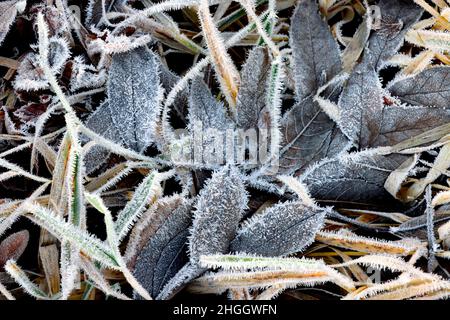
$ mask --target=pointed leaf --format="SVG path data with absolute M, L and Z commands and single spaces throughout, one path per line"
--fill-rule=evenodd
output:
M 192 130 L 196 122 L 201 122 L 203 129 L 212 128 L 222 130 L 224 130 L 232 126 L 232 122 L 223 104 L 214 98 L 206 84 L 198 77 L 192 81 L 191 90 L 189 101 L 189 122 Z
M 320 15 L 316 1 L 307 0 L 299 2 L 291 19 L 290 43 L 293 51 L 294 74 L 296 85 L 296 92 L 298 96 L 298 101 L 302 100 L 310 95 L 315 93 L 317 89 L 338 74 L 341 70 L 341 61 L 339 48 L 331 33 L 327 24 Z
M 320 107 L 312 98 L 308 98 L 297 104 L 290 110 L 285 115 L 282 120 L 282 126 L 281 130 L 282 138 L 282 147 L 280 151 L 280 169 L 279 174 L 290 174 L 294 173 L 297 175 L 304 171 L 307 167 L 316 162 L 328 157 L 332 157 L 348 149 L 349 141 L 343 134 L 334 121 L 330 119 Z
M 156 297 L 171 278 L 188 262 L 187 249 L 187 239 L 192 219 L 190 212 L 190 205 L 186 200 L 182 205 L 175 209 L 150 238 L 145 246 L 139 253 L 133 273 L 137 279 L 152 296 Z
M 287 255 L 301 251 L 307 246 L 313 242 L 316 232 L 322 227 L 326 211 L 315 207 L 310 207 L 305 205 L 300 201 L 280 203 L 253 217 L 244 224 L 231 244 L 231 248 L 232 252 L 242 252 L 270 257 Z
M 4 1 L 0 2 L 0 46 L 5 38 L 11 26 L 14 22 L 17 15 L 18 11 L 23 11 L 26 5 L 26 1 L 21 1 L 14 0 L 10 1 Z
M 226 166 L 219 171 L 215 172 L 204 188 L 200 192 L 196 205 L 193 225 L 191 231 L 189 246 L 191 262 L 196 263 L 201 255 L 228 252 L 230 242 L 235 236 L 236 230 L 239 223 L 247 206 L 247 195 L 240 175 L 235 167 Z
M 389 105 L 384 104 L 385 99 L 392 100 L 382 88 L 377 74 L 371 66 L 363 64 L 359 64 L 355 69 L 351 75 L 346 86 L 343 91 L 339 101 L 340 117 L 340 126 L 344 133 L 355 141 L 360 148 L 383 146 L 392 146 L 402 141 L 449 122 L 450 118 L 450 111 L 442 108 L 434 108 L 430 107 L 397 105 L 393 103 Z
M 377 74 L 372 67 L 364 64 L 359 64 L 351 74 L 347 84 L 342 93 L 339 100 L 340 120 L 340 127 L 345 134 L 356 142 L 358 146 L 363 147 L 368 145 L 368 138 L 372 132 L 378 133 L 380 130 L 383 106 L 383 91 Z
M 412 1 L 406 0 L 381 0 L 378 5 L 381 15 L 381 22 L 380 29 L 372 34 L 369 40 L 369 44 L 364 53 L 362 63 L 373 67 L 377 72 L 385 66 L 387 61 L 395 54 L 403 43 L 405 34 L 414 23 L 418 21 L 422 14 L 423 10 Z
M 365 152 L 353 153 L 346 155 L 341 155 L 332 159 L 327 159 L 310 168 L 301 178 L 301 182 L 307 185 L 312 197 L 318 200 L 324 200 L 350 202 L 357 202 L 377 204 L 384 203 L 393 198 L 384 187 L 385 182 L 390 173 L 401 165 L 406 158 L 405 156 L 393 155 L 386 156 L 377 154 L 372 151 L 363 151 Z
M 392 95 L 396 96 L 403 102 L 413 105 L 419 105 L 441 107 L 448 107 L 448 102 L 450 98 L 450 67 L 445 66 L 441 67 L 436 67 L 425 70 L 412 77 L 408 77 L 399 81 L 392 83 L 388 88 Z
M 22 230 L 24 231 L 17 232 L 11 235 L 5 239 L 0 243 L 0 268 L 3 268 L 6 262 L 10 259 L 18 260 L 24 251 L 27 246 L 29 238 L 29 232 L 26 230 Z
M 260 114 L 266 103 L 266 94 L 267 80 L 270 68 L 270 60 L 267 48 L 258 46 L 251 50 L 246 61 L 241 70 L 241 83 L 238 94 L 236 107 L 237 111 L 237 123 L 238 127 L 243 129 L 256 128 L 260 117 Z
M 118 215 L 115 224 L 115 230 L 117 234 L 118 240 L 121 241 L 127 234 L 129 230 L 134 223 L 139 217 L 147 204 L 151 203 L 153 197 L 157 196 L 158 192 L 160 188 L 159 182 L 160 182 L 158 173 L 152 172 L 142 181 L 136 189 L 131 200 L 127 203 L 125 207 Z
M 124 146 L 138 152 L 143 152 L 153 141 L 153 137 L 157 119 L 160 111 L 160 106 L 162 90 L 160 86 L 158 61 L 155 55 L 142 47 L 133 51 L 114 55 L 109 75 L 108 84 L 108 93 L 109 103 L 104 105 L 109 111 L 111 115 L 112 125 L 118 136 L 119 135 Z

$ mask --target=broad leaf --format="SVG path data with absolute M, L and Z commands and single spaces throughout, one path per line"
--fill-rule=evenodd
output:
M 386 64 L 389 58 L 396 54 L 398 50 L 404 42 L 404 37 L 409 28 L 421 17 L 423 10 L 412 1 L 408 0 L 382 0 L 378 3 L 381 13 L 381 22 L 380 29 L 373 33 L 369 39 L 369 44 L 364 53 L 362 63 L 371 66 L 377 71 L 381 70 Z
M 320 208 L 307 206 L 300 201 L 292 201 L 278 204 L 253 217 L 246 221 L 231 244 L 231 251 L 234 252 L 254 254 L 271 257 L 276 256 L 282 256 L 302 251 L 307 246 L 313 242 L 315 234 L 322 226 L 326 211 Z
M 344 133 L 348 136 L 361 148 L 383 146 L 391 146 L 438 126 L 449 122 L 450 118 L 450 111 L 442 108 L 437 108 L 417 106 L 409 106 L 397 105 L 393 102 L 390 106 L 385 104 L 385 99 L 392 100 L 387 92 L 382 89 L 380 81 L 376 72 L 370 65 L 363 64 L 359 64 L 350 76 L 347 85 L 344 89 L 339 101 L 340 121 L 340 126 Z
M 137 257 L 150 240 L 154 237 L 156 233 L 163 225 L 170 216 L 175 212 L 190 207 L 189 202 L 185 198 L 178 194 L 172 196 L 160 198 L 152 205 L 148 209 L 135 224 L 128 240 L 125 256 L 128 265 L 132 270 L 135 265 Z
M 256 47 L 251 50 L 246 61 L 241 70 L 241 83 L 238 94 L 236 107 L 237 111 L 237 124 L 239 128 L 246 129 L 252 128 L 257 129 L 261 113 L 266 104 L 267 81 L 270 68 L 270 61 L 269 54 L 266 48 L 262 47 Z
M 282 138 L 282 147 L 280 151 L 280 167 L 279 174 L 290 174 L 294 173 L 298 176 L 307 167 L 315 162 L 327 157 L 332 157 L 348 149 L 348 140 L 342 133 L 334 121 L 331 120 L 313 99 L 309 98 L 297 104 L 287 112 L 282 120 L 281 130 Z
M 228 115 L 225 106 L 214 98 L 205 83 L 198 77 L 193 80 L 191 87 L 191 91 L 189 101 L 189 119 L 190 129 L 193 130 L 193 126 L 196 126 L 196 123 L 200 122 L 204 130 L 210 128 L 225 130 L 233 125 L 231 119 Z
M 351 74 L 347 84 L 342 93 L 339 100 L 340 122 L 340 126 L 343 132 L 350 138 L 357 143 L 360 148 L 369 145 L 368 140 L 371 135 L 377 135 L 380 131 L 383 106 L 383 90 L 377 74 L 370 65 L 360 64 L 355 68 Z
M 86 126 L 103 137 L 138 152 L 143 152 L 154 140 L 154 132 L 159 114 L 162 95 L 159 73 L 160 69 L 160 61 L 153 53 L 143 48 L 139 48 L 133 51 L 114 55 L 108 79 L 108 99 L 99 106 L 86 122 Z M 101 146 L 94 146 L 88 152 L 85 159 L 87 172 L 90 173 L 99 168 L 107 159 L 109 152 Z
M 214 173 L 212 177 L 201 191 L 196 204 L 193 225 L 191 231 L 189 248 L 191 261 L 194 265 L 198 260 L 201 254 L 202 255 L 228 252 L 230 242 L 235 236 L 236 230 L 247 206 L 247 194 L 240 174 L 235 167 L 226 166 L 220 170 Z
M 450 67 L 444 66 L 442 67 L 435 67 L 425 70 L 414 76 L 403 79 L 392 83 L 388 88 L 391 94 L 399 98 L 402 102 L 414 105 L 419 105 L 441 107 L 443 108 L 448 106 L 450 98 Z
M 115 129 L 111 124 L 113 123 L 108 101 L 104 101 L 86 121 L 86 126 L 98 134 L 100 134 L 105 138 L 116 142 L 120 142 L 120 137 Z M 86 171 L 88 174 L 99 168 L 107 159 L 110 153 L 109 151 L 99 145 L 95 145 L 89 149 L 84 158 L 86 167 Z
M 138 256 L 134 270 L 134 274 L 137 279 L 154 298 L 160 293 L 166 283 L 188 262 L 187 249 L 187 239 L 191 223 L 190 204 L 185 201 L 182 205 L 175 209 L 150 238 L 147 243 Z
M 307 185 L 312 197 L 318 200 L 325 200 L 333 202 L 348 202 L 374 204 L 386 204 L 389 199 L 394 200 L 384 187 L 385 181 L 391 172 L 400 166 L 406 158 L 405 156 L 393 155 L 386 156 L 377 154 L 374 151 L 370 150 L 357 153 L 352 153 L 325 160 L 317 164 L 308 170 L 301 178 L 301 182 Z
M 153 136 L 160 109 L 161 91 L 159 76 L 159 67 L 157 58 L 152 52 L 142 48 L 133 51 L 121 54 L 114 55 L 109 75 L 108 86 L 109 110 L 111 114 L 112 124 L 117 132 L 120 136 L 124 146 L 139 152 L 143 152 L 148 145 L 153 141 Z
M 341 63 L 340 50 L 329 29 L 328 25 L 321 17 L 318 10 L 318 6 L 315 0 L 310 0 L 306 1 L 300 1 L 291 19 L 290 44 L 293 51 L 293 67 L 296 86 L 297 99 L 300 101 L 312 94 L 315 94 L 317 89 L 338 74 L 342 68 Z

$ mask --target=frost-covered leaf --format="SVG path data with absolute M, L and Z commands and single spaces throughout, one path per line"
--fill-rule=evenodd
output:
M 190 129 L 192 130 L 196 122 L 201 122 L 203 129 L 214 128 L 214 129 L 225 130 L 233 125 L 230 117 L 229 117 L 223 104 L 215 99 L 206 85 L 199 77 L 193 80 L 191 87 L 191 91 L 189 101 L 189 117 Z
M 128 53 L 118 54 L 114 56 L 108 80 L 108 99 L 99 106 L 86 122 L 88 128 L 105 138 L 138 152 L 143 152 L 154 140 L 154 132 L 160 109 L 160 103 L 162 96 L 162 91 L 159 78 L 159 60 L 153 53 L 142 48 Z M 86 155 L 86 169 L 89 174 L 100 167 L 106 160 L 109 152 L 104 148 L 95 144 Z
M 63 66 L 70 56 L 70 52 L 68 43 L 64 38 L 54 37 L 49 38 L 48 57 L 48 61 L 50 68 L 51 66 L 52 71 L 58 74 L 61 72 Z
M 340 126 L 343 132 L 350 138 L 357 143 L 359 147 L 364 147 L 368 145 L 368 140 L 373 132 L 376 136 L 380 130 L 383 106 L 383 91 L 377 73 L 370 65 L 360 64 L 355 68 L 351 74 L 347 84 L 342 93 L 339 100 L 340 122 Z
M 419 105 L 441 107 L 448 107 L 448 102 L 450 98 L 450 67 L 446 66 L 434 67 L 423 71 L 416 75 L 393 82 L 388 88 L 391 93 L 405 103 L 413 105 Z
M 327 159 L 315 165 L 305 172 L 300 181 L 307 185 L 311 194 L 314 199 L 321 200 L 368 203 L 376 204 L 385 203 L 389 199 L 393 199 L 392 197 L 384 187 L 385 182 L 390 173 L 401 165 L 405 159 L 405 156 L 393 155 L 386 156 L 377 154 L 374 151 L 370 150 L 357 153 L 352 153 L 338 156 L 332 159 Z
M 6 270 L 13 279 L 23 288 L 25 292 L 34 297 L 38 299 L 48 299 L 48 296 L 33 282 L 29 278 L 22 268 L 19 267 L 14 259 L 10 259 L 5 266 Z
M 153 137 L 156 123 L 159 114 L 162 91 L 159 78 L 159 67 L 157 58 L 152 52 L 142 48 L 130 52 L 114 55 L 109 75 L 108 84 L 108 97 L 109 101 L 108 106 L 112 121 L 112 125 L 123 142 L 124 146 L 139 152 L 143 152 L 153 141 Z
M 3 268 L 6 262 L 10 259 L 18 260 L 24 251 L 27 246 L 29 238 L 29 232 L 26 230 L 14 233 L 9 236 L 0 243 L 0 268 Z
M 184 146 L 183 148 L 192 149 L 194 153 L 194 159 L 196 164 L 200 161 L 208 165 L 215 165 L 224 163 L 225 150 L 220 148 L 225 144 L 223 133 L 227 130 L 235 127 L 234 123 L 229 116 L 225 107 L 222 102 L 216 100 L 212 95 L 209 89 L 206 85 L 199 77 L 192 81 L 191 90 L 189 98 L 189 111 L 188 118 L 189 122 L 188 127 L 191 134 L 187 141 L 179 140 L 173 142 L 172 148 L 179 143 Z
M 258 127 L 258 122 L 262 111 L 266 103 L 266 91 L 268 74 L 270 69 L 270 59 L 268 51 L 265 47 L 256 47 L 251 50 L 246 61 L 241 70 L 241 84 L 238 92 L 236 109 L 237 111 L 237 123 L 238 127 L 243 129 L 256 128 Z
M 138 255 L 153 237 L 155 234 L 172 214 L 174 212 L 180 210 L 188 210 L 191 206 L 190 202 L 182 196 L 178 194 L 168 197 L 163 197 L 159 199 L 144 212 L 141 217 L 134 226 L 127 244 L 125 258 L 129 267 L 133 269 Z
M 247 194 L 240 174 L 236 168 L 227 165 L 219 171 L 215 172 L 204 188 L 200 192 L 195 208 L 194 219 L 189 241 L 189 247 L 191 262 L 196 264 L 201 254 L 202 255 L 228 252 L 230 242 L 235 236 L 236 230 L 245 210 L 247 206 Z
M 37 55 L 33 53 L 29 53 L 24 56 L 21 62 L 17 71 L 17 75 L 15 79 L 13 84 L 15 90 L 22 90 L 29 91 L 34 90 L 45 89 L 49 87 L 48 83 L 43 74 L 43 70 L 40 68 Z
M 327 115 L 312 98 L 308 98 L 298 103 L 286 113 L 282 120 L 281 128 L 282 142 L 280 153 L 280 169 L 279 174 L 299 174 L 310 165 L 325 158 L 334 156 L 344 151 L 348 148 L 349 143 L 348 139 L 344 136 L 334 121 L 330 119 Z
M 111 55 L 125 53 L 135 51 L 135 50 L 145 48 L 146 45 L 151 41 L 151 37 L 148 35 L 137 36 L 114 35 L 108 34 L 106 39 L 101 38 L 97 38 L 89 43 L 89 50 L 93 53 L 99 53 Z
M 299 1 L 291 21 L 290 42 L 293 53 L 293 67 L 296 86 L 297 99 L 300 101 L 312 94 L 315 94 L 316 90 L 330 80 L 340 72 L 342 67 L 341 63 L 340 50 L 329 29 L 328 24 L 320 17 L 318 6 L 315 0 Z
M 203 256 L 201 261 L 206 265 L 213 267 L 219 267 L 223 270 L 214 273 L 210 272 L 193 282 L 189 289 L 195 292 L 206 293 L 214 293 L 219 294 L 224 292 L 227 288 L 234 289 L 254 289 L 279 288 L 281 291 L 287 288 L 294 288 L 300 285 L 309 286 L 330 281 L 350 292 L 355 289 L 353 281 L 348 277 L 343 275 L 325 264 L 322 260 L 287 258 L 264 257 L 249 255 L 238 254 L 236 255 L 225 255 Z
M 231 244 L 231 252 L 242 252 L 270 257 L 287 255 L 301 251 L 307 246 L 313 242 L 315 234 L 322 226 L 326 214 L 326 210 L 315 207 L 306 206 L 302 201 L 293 201 L 278 204 L 254 216 L 244 223 L 238 232 L 236 237 Z
M 170 92 L 180 80 L 179 76 L 168 68 L 164 63 L 160 62 L 160 80 L 163 87 L 166 93 Z M 173 104 L 173 107 L 177 114 L 179 118 L 186 122 L 187 110 L 188 103 L 189 97 L 189 90 L 186 88 L 182 89 L 177 95 Z
M 158 300 L 166 300 L 171 298 L 177 293 L 186 285 L 194 279 L 198 277 L 205 272 L 205 268 L 198 266 L 198 263 L 193 264 L 188 262 L 164 287 L 160 293 L 156 298 Z
M 345 134 L 353 139 L 359 148 L 383 146 L 391 146 L 438 126 L 449 122 L 450 118 L 450 111 L 442 108 L 438 108 L 415 106 L 395 105 L 397 104 L 386 105 L 384 101 L 386 97 L 390 100 L 388 93 L 383 90 L 377 74 L 373 68 L 369 65 L 359 64 L 351 75 L 346 87 L 344 89 L 339 101 L 340 117 L 340 126 Z
M 189 201 L 184 201 L 179 207 L 175 208 L 161 225 L 157 227 L 155 231 L 149 238 L 147 243 L 139 253 L 133 273 L 137 279 L 152 296 L 156 297 L 171 278 L 188 262 L 187 249 L 187 239 L 192 219 L 190 212 L 191 207 Z M 153 214 L 158 215 L 159 211 Z
M 129 230 L 134 223 L 140 216 L 147 204 L 152 202 L 158 196 L 161 191 L 160 183 L 161 181 L 161 174 L 157 172 L 151 172 L 139 185 L 136 189 L 132 197 L 123 210 L 119 212 L 115 224 L 115 231 L 120 242 L 127 234 Z
M 101 135 L 105 138 L 116 142 L 120 141 L 120 137 L 118 133 L 112 124 L 113 123 L 108 101 L 105 101 L 94 111 L 86 121 L 86 125 L 88 128 Z M 105 162 L 108 158 L 110 152 L 104 148 L 98 145 L 93 145 L 85 155 L 84 160 L 85 160 L 86 172 L 89 174 L 95 170 Z
M 11 26 L 14 22 L 18 12 L 21 13 L 25 9 L 26 5 L 26 0 L 17 1 L 19 0 L 14 0 L 10 1 L 4 1 L 0 2 L 0 46 L 5 38 Z
M 97 0 L 89 0 L 86 9 L 86 22 L 89 26 L 91 24 L 96 25 L 101 21 L 103 14 L 103 3 L 105 6 L 105 12 L 108 12 L 110 7 L 114 4 L 115 0 L 103 0 L 105 1 Z
M 209 55 L 213 64 L 216 74 L 219 83 L 231 110 L 234 110 L 236 103 L 240 79 L 239 74 L 235 66 L 233 61 L 228 53 L 221 35 L 211 15 L 208 0 L 200 0 L 198 6 L 198 16 L 201 23 L 202 31 L 203 36 L 209 50 Z
M 117 269 L 119 264 L 116 260 L 114 251 L 105 243 L 101 241 L 95 236 L 90 234 L 86 231 L 72 224 L 67 222 L 53 212 L 53 211 L 36 204 L 27 204 L 25 209 L 33 214 L 31 219 L 50 232 L 59 239 L 68 241 L 79 250 L 106 266 Z
M 102 87 L 106 81 L 107 76 L 104 69 L 98 70 L 93 66 L 85 63 L 83 56 L 75 56 L 72 62 L 72 71 L 70 81 L 70 91 L 76 91 L 82 89 Z
M 422 215 L 417 217 L 414 217 L 407 221 L 401 224 L 397 227 L 392 227 L 391 230 L 394 233 L 401 235 L 401 236 L 414 237 L 418 238 L 422 240 L 427 240 L 427 214 Z M 445 211 L 437 211 L 434 217 L 435 229 L 437 230 L 440 226 L 444 224 L 450 220 L 450 212 L 443 210 Z
M 412 25 L 421 17 L 423 10 L 412 1 L 408 0 L 381 0 L 378 4 L 381 15 L 381 22 L 380 29 L 373 33 L 369 39 L 369 44 L 364 53 L 362 63 L 373 67 L 377 72 L 385 66 L 387 61 L 395 54 L 403 43 L 405 34 Z
M 316 240 L 324 243 L 330 245 L 346 249 L 375 254 L 384 254 L 406 256 L 412 254 L 421 246 L 421 242 L 414 238 L 398 240 L 399 241 L 389 241 L 373 238 L 359 236 L 346 229 L 341 229 L 337 232 L 331 231 L 319 231 L 316 236 Z
M 45 77 L 44 72 L 40 63 L 38 54 L 31 52 L 24 56 L 20 63 L 14 83 L 14 88 L 17 90 L 31 91 L 49 88 L 49 83 Z M 65 64 L 70 56 L 70 51 L 67 43 L 65 39 L 57 37 L 53 37 L 49 39 L 48 46 L 48 64 L 54 74 L 60 74 Z

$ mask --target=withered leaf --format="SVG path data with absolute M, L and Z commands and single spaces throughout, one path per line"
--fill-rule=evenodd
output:
M 340 120 L 340 126 L 343 132 L 350 138 L 357 143 L 360 148 L 368 145 L 369 136 L 377 135 L 380 131 L 383 106 L 383 90 L 376 71 L 369 65 L 363 64 L 358 64 L 351 74 L 347 84 L 342 93 L 339 100 Z
M 24 251 L 27 246 L 29 238 L 29 232 L 26 230 L 22 230 L 22 231 L 14 233 L 9 236 L 0 243 L 0 268 L 2 268 L 9 259 L 17 260 L 22 255 Z
M 291 202 L 279 203 L 254 216 L 244 223 L 238 232 L 236 237 L 231 244 L 231 251 L 234 252 L 254 254 L 265 256 L 282 256 L 302 251 L 307 246 L 313 242 L 316 232 L 322 227 L 326 211 L 317 207 L 310 207 L 304 204 L 300 201 L 293 201 Z
M 449 122 L 450 118 L 450 111 L 443 108 L 438 108 L 418 106 L 396 105 L 398 104 L 386 105 L 383 100 L 390 95 L 382 87 L 377 73 L 370 65 L 364 64 L 358 64 L 350 76 L 349 80 L 340 97 L 338 106 L 340 110 L 340 126 L 343 132 L 355 142 L 359 148 L 383 146 L 392 146 L 402 141 L 438 126 Z
M 450 67 L 446 66 L 442 66 L 440 67 L 434 67 L 423 71 L 413 76 L 392 83 L 388 88 L 391 93 L 403 102 L 413 105 L 419 105 L 441 107 L 448 107 L 450 98 Z
M 448 123 L 450 120 L 450 110 L 448 109 L 434 107 L 393 105 L 394 106 L 384 106 L 382 111 L 380 132 L 368 137 L 368 145 L 373 146 L 391 146 L 407 139 L 418 135 L 441 125 Z
M 380 28 L 369 37 L 369 45 L 365 51 L 361 64 L 370 65 L 377 71 L 381 70 L 385 66 L 387 61 L 395 54 L 403 43 L 405 34 L 412 25 L 420 19 L 423 9 L 410 0 L 381 0 L 378 4 L 381 15 Z M 376 19 L 379 17 L 373 17 Z
M 187 200 L 175 209 L 151 236 L 143 249 L 139 252 L 133 273 L 137 279 L 151 295 L 152 297 L 156 297 L 170 279 L 188 262 L 187 249 L 187 239 L 189 232 L 189 227 L 192 221 L 190 211 L 191 206 Z
M 298 175 L 307 167 L 315 162 L 327 157 L 332 157 L 344 151 L 348 148 L 348 140 L 342 133 L 334 121 L 332 121 L 312 98 L 308 98 L 298 103 L 286 113 L 282 120 L 281 126 L 282 142 L 282 147 L 280 151 L 280 161 L 279 165 L 281 174 L 290 174 L 294 173 Z
M 191 263 L 196 264 L 201 254 L 203 255 L 228 252 L 230 242 L 234 238 L 239 223 L 242 218 L 247 205 L 247 194 L 241 176 L 237 169 L 228 165 L 215 172 L 209 181 L 207 181 L 205 187 L 201 190 L 196 204 L 193 225 L 191 231 L 189 247 Z
M 384 185 L 385 181 L 391 172 L 400 166 L 406 158 L 406 156 L 398 155 L 381 155 L 372 150 L 341 155 L 331 159 L 326 159 L 311 168 L 301 176 L 301 182 L 308 186 L 311 195 L 314 199 L 335 202 L 349 202 L 371 204 L 387 203 L 389 199 L 393 200 L 393 197 L 385 190 Z
M 31 52 L 24 56 L 20 63 L 14 82 L 14 88 L 17 90 L 31 91 L 49 88 L 49 84 L 45 76 L 39 61 L 39 54 Z M 53 36 L 49 39 L 48 48 L 48 63 L 50 67 L 55 74 L 60 74 L 70 55 L 70 50 L 67 42 L 65 39 Z
M 296 86 L 297 99 L 300 101 L 309 96 L 315 93 L 317 89 L 338 74 L 342 70 L 341 62 L 340 51 L 337 43 L 330 32 L 328 24 L 324 21 L 320 15 L 316 1 L 307 0 L 299 2 L 291 19 L 290 44 L 293 51 L 293 67 Z
M 237 109 L 237 126 L 242 129 L 257 128 L 261 112 L 266 104 L 267 81 L 270 68 L 270 58 L 267 48 L 263 47 L 256 47 L 251 50 L 246 61 L 241 70 L 241 82 L 237 98 L 236 111 Z
M 407 221 L 401 224 L 397 227 L 391 228 L 391 231 L 402 236 L 407 237 L 416 237 L 422 240 L 427 240 L 428 235 L 427 232 L 427 215 L 423 214 L 422 216 L 414 217 Z M 446 212 L 441 212 L 437 211 L 434 217 L 435 229 L 436 234 L 437 234 L 436 230 L 443 224 L 450 219 L 450 213 Z

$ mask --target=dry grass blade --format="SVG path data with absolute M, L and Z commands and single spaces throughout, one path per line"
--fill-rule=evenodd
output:
M 401 256 L 407 256 L 414 253 L 424 246 L 420 241 L 413 239 L 404 239 L 396 241 L 390 241 L 368 238 L 356 235 L 347 230 L 340 230 L 339 232 L 319 231 L 316 236 L 316 240 L 331 245 L 347 249 L 355 250 L 368 253 L 379 254 L 387 254 Z
M 240 79 L 239 74 L 234 64 L 226 50 L 224 43 L 211 16 L 209 5 L 207 0 L 201 0 L 198 9 L 199 18 L 201 22 L 204 36 L 209 49 L 211 58 L 213 62 L 218 79 L 227 100 L 233 114 L 237 98 Z

